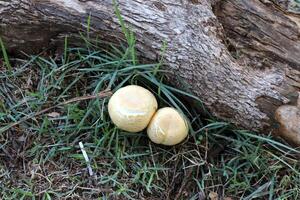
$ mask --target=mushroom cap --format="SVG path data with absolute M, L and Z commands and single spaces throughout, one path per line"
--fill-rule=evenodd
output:
M 112 96 L 109 101 L 108 105 L 108 109 L 109 115 L 113 123 L 120 129 L 130 132 L 137 132 L 141 131 L 146 128 L 157 109 L 158 105 L 155 96 L 148 90 L 142 87 L 135 85 L 130 85 L 121 88 L 116 91 Z
M 164 107 L 166 108 L 159 109 L 153 117 L 148 127 L 147 132 L 148 136 L 154 143 L 166 145 L 175 145 L 181 142 L 187 137 L 188 133 L 189 130 L 187 121 L 185 117 L 175 109 L 170 107 Z

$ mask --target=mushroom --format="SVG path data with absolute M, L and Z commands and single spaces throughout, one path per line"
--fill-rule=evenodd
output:
M 278 108 L 277 109 L 275 113 L 275 118 L 279 123 L 280 124 L 279 133 L 281 137 L 290 143 L 296 145 L 296 146 L 300 146 L 300 93 L 299 91 L 298 101 L 296 106 L 292 105 L 283 105 Z
M 157 109 L 158 105 L 155 96 L 148 90 L 142 87 L 135 85 L 130 85 L 121 88 L 116 91 L 112 96 L 109 101 L 108 105 L 108 109 L 109 115 L 113 123 L 120 129 L 130 132 L 137 132 L 141 131 L 146 128 Z
M 170 107 L 164 107 L 166 108 L 159 109 L 153 117 L 147 129 L 147 132 L 148 136 L 152 142 L 159 144 L 168 145 L 175 145 L 181 142 L 187 137 L 188 133 L 189 130 L 187 121 L 185 117 L 175 109 Z

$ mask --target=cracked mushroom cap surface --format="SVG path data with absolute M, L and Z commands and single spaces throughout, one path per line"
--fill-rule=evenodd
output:
M 175 145 L 181 142 L 187 137 L 188 133 L 189 130 L 187 121 L 185 117 L 175 109 L 170 107 L 166 107 L 158 110 L 153 117 L 147 129 L 147 132 L 148 136 L 152 142 L 159 144 L 168 145 L 168 146 Z
M 146 128 L 157 109 L 158 105 L 155 96 L 148 90 L 140 86 L 134 85 L 130 85 L 121 88 L 116 91 L 112 96 L 109 101 L 108 105 L 108 109 L 109 115 L 113 123 L 120 129 L 130 132 L 137 132 L 141 131 Z

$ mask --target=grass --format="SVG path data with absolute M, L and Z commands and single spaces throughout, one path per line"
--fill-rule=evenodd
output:
M 255 133 L 239 130 L 224 122 L 219 122 L 214 119 L 206 119 L 199 115 L 199 108 L 189 105 L 185 99 L 193 100 L 200 107 L 201 101 L 191 94 L 168 85 L 165 81 L 169 73 L 160 69 L 162 62 L 158 64 L 142 64 L 137 60 L 134 47 L 135 41 L 133 34 L 127 31 L 127 45 L 113 46 L 105 49 L 97 45 L 102 41 L 93 41 L 81 34 L 85 45 L 77 48 L 68 48 L 68 38 L 65 39 L 65 49 L 61 56 L 54 57 L 49 55 L 30 56 L 27 60 L 13 59 L 9 61 L 6 52 L 4 56 L 4 65 L 0 71 L 0 191 L 1 199 L 158 199 L 202 199 L 214 196 L 231 199 L 299 199 L 300 183 L 299 151 L 267 135 L 259 136 Z M 107 104 L 110 93 L 127 84 L 138 84 L 150 89 L 156 96 L 161 106 L 172 106 L 182 110 L 190 120 L 191 131 L 188 138 L 181 144 L 171 147 L 153 144 L 144 133 L 132 134 L 117 129 L 110 121 L 107 111 Z M 83 142 L 85 150 L 91 162 L 86 163 L 78 143 Z M 87 169 L 89 163 L 94 174 L 90 175 Z M 15 67 L 6 67 L 8 63 Z
M 10 71 L 12 70 L 11 63 L 10 65 L 9 59 L 7 54 L 6 49 L 1 37 L 0 38 L 0 45 L 2 54 L 4 61 L 4 63 L 7 69 Z

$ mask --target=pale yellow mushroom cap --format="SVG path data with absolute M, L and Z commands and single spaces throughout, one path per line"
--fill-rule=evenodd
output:
M 120 88 L 116 91 L 109 100 L 108 107 L 109 114 L 111 119 L 116 126 L 121 129 L 130 132 L 137 132 L 141 131 L 146 128 L 157 109 L 158 105 L 155 96 L 148 90 L 142 87 L 135 85 L 131 85 Z
M 148 127 L 147 132 L 148 136 L 154 143 L 166 145 L 175 145 L 181 142 L 187 137 L 189 129 L 187 123 L 186 118 L 175 109 L 170 107 L 164 107 L 166 108 L 159 109 L 153 117 Z

